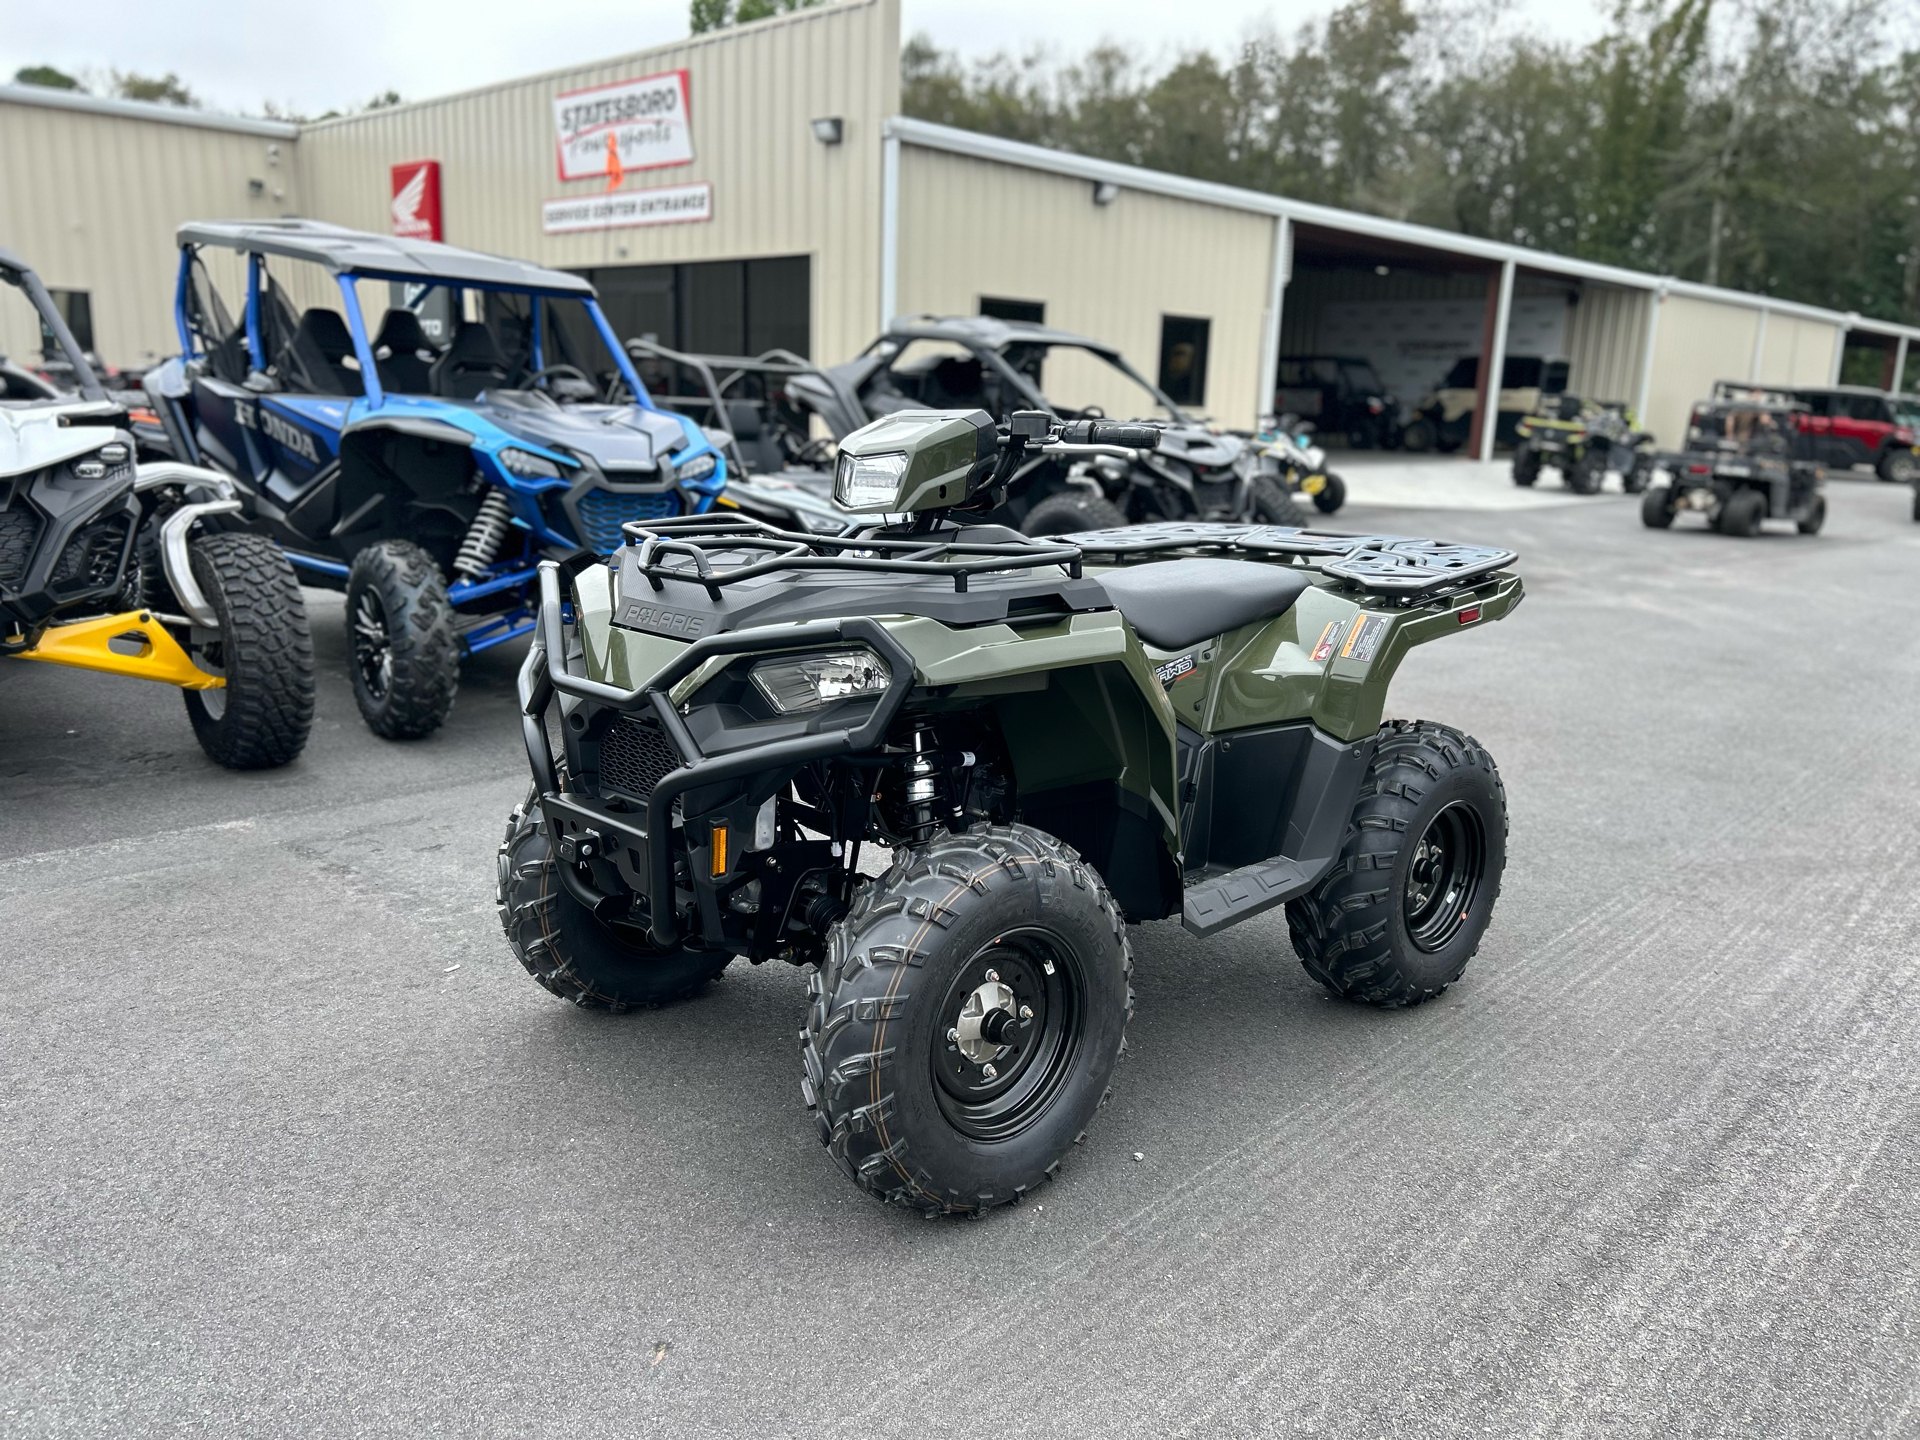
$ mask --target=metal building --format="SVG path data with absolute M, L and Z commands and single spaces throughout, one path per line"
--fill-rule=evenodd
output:
M 969 134 L 899 115 L 899 0 L 846 0 L 748 26 L 436 99 L 299 126 L 0 85 L 0 242 L 34 262 L 109 364 L 136 369 L 173 353 L 174 227 L 185 220 L 303 215 L 361 228 L 424 234 L 591 275 L 618 330 L 681 348 L 746 354 L 782 346 L 828 364 L 852 357 L 891 315 L 914 312 L 1026 315 L 1111 342 L 1223 423 L 1245 427 L 1274 405 L 1284 355 L 1364 353 L 1407 402 L 1464 358 L 1482 357 L 1470 450 L 1491 454 L 1487 387 L 1530 356 L 1564 355 L 1575 392 L 1632 401 L 1662 440 L 1676 440 L 1690 403 L 1718 379 L 1831 384 L 1848 345 L 1881 347 L 1890 384 L 1920 330 Z M 39 339 L 0 311 L 0 350 L 30 355 Z M 1122 404 L 1089 375 L 1081 401 Z

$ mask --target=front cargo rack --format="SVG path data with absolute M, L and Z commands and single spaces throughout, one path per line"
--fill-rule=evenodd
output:
M 1056 565 L 1076 580 L 1082 575 L 1080 547 L 1053 537 L 1029 538 L 999 527 L 950 527 L 913 534 L 879 535 L 869 531 L 841 537 L 788 531 L 746 515 L 709 513 L 627 523 L 623 528 L 630 545 L 637 547 L 636 567 L 657 593 L 667 580 L 698 584 L 717 602 L 723 587 L 781 571 L 844 571 L 888 573 L 951 579 L 956 592 L 966 593 L 970 576 Z M 714 558 L 735 559 L 735 563 L 715 566 Z
M 1459 587 L 1511 565 L 1519 558 L 1512 550 L 1396 535 L 1342 535 L 1278 526 L 1167 522 L 1033 539 L 999 527 L 941 528 L 913 534 L 865 532 L 836 536 L 788 531 L 745 515 L 711 513 L 627 523 L 624 528 L 637 570 L 658 593 L 669 580 L 701 585 L 718 602 L 723 587 L 780 571 L 860 571 L 947 578 L 964 594 L 971 576 L 1056 565 L 1077 580 L 1085 563 L 1120 565 L 1187 552 L 1204 552 L 1297 563 L 1372 594 L 1412 599 Z
M 1281 526 L 1164 522 L 1067 535 L 1090 563 L 1120 564 L 1185 551 L 1282 558 L 1310 565 L 1321 573 L 1371 593 L 1414 598 L 1457 587 L 1512 565 L 1519 557 L 1512 550 L 1396 535 L 1341 535 Z

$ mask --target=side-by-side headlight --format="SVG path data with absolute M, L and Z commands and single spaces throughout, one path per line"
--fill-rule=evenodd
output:
M 510 473 L 525 478 L 558 478 L 560 471 L 557 465 L 545 457 L 523 450 L 508 448 L 498 452 L 499 463 Z
M 755 686 L 782 715 L 818 708 L 836 701 L 884 692 L 893 678 L 887 665 L 871 651 L 862 648 L 769 659 L 756 664 L 750 673 Z
M 711 475 L 717 467 L 717 458 L 713 453 L 708 452 L 682 462 L 675 461 L 674 472 L 676 480 L 684 482 L 702 479 Z
M 856 511 L 885 511 L 895 504 L 900 482 L 908 463 L 907 454 L 852 455 L 843 453 L 838 460 L 834 490 L 834 499 L 848 509 Z

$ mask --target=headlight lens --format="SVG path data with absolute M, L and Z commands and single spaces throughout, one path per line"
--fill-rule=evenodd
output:
M 544 457 L 522 450 L 509 448 L 498 452 L 498 459 L 503 468 L 515 475 L 525 478 L 558 478 L 560 474 L 558 466 Z
M 882 693 L 892 679 L 888 666 L 871 651 L 862 648 L 771 659 L 756 664 L 750 672 L 754 685 L 782 715 L 818 708 L 840 700 Z
M 674 472 L 677 481 L 693 481 L 705 478 L 713 473 L 717 466 L 717 457 L 710 451 L 683 462 L 675 461 Z
M 837 465 L 834 498 L 847 509 L 859 511 L 884 511 L 893 506 L 908 460 L 905 452 L 869 456 L 841 454 Z

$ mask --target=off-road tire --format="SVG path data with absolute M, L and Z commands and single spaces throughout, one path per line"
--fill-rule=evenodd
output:
M 1289 491 L 1271 477 L 1262 475 L 1255 478 L 1250 486 L 1250 506 L 1254 520 L 1259 524 L 1306 529 L 1311 527 L 1310 519 Z
M 1043 499 L 1029 511 L 1021 526 L 1022 532 L 1030 536 L 1043 536 L 1120 528 L 1128 524 L 1124 513 L 1109 501 L 1074 486 Z
M 1815 495 L 1806 516 L 1796 521 L 1796 527 L 1799 533 L 1806 535 L 1818 534 L 1824 524 L 1827 514 L 1827 503 L 1824 495 Z
M 1674 498 L 1671 486 L 1661 486 L 1647 489 L 1642 496 L 1640 510 L 1643 524 L 1649 528 L 1665 529 L 1671 527 L 1675 517 Z
M 1412 1006 L 1437 996 L 1458 978 L 1477 949 L 1500 891 L 1508 827 L 1504 789 L 1492 758 L 1469 736 L 1430 721 L 1392 721 L 1383 726 L 1335 866 L 1309 894 L 1286 905 L 1293 945 L 1307 972 L 1337 996 L 1383 1007 Z M 1462 914 L 1410 910 L 1416 851 L 1435 829 L 1451 828 L 1450 821 L 1478 843 L 1478 872 L 1460 900 Z M 1421 913 L 1437 914 L 1432 949 L 1416 943 Z
M 353 560 L 346 586 L 350 673 L 357 705 L 373 733 L 389 739 L 421 739 L 441 726 L 455 701 L 462 647 L 444 576 L 430 554 L 417 544 L 401 540 L 385 540 L 362 549 Z M 371 595 L 378 604 L 392 658 L 383 693 L 379 693 L 364 673 L 354 644 L 363 595 Z
M 1586 448 L 1564 472 L 1566 484 L 1573 493 L 1585 496 L 1597 494 L 1602 488 L 1606 471 L 1604 453 L 1595 448 Z
M 1512 462 L 1512 478 L 1515 485 L 1521 487 L 1531 487 L 1536 483 L 1541 466 L 1540 456 L 1528 443 L 1522 442 L 1515 447 Z
M 1622 476 L 1623 491 L 1628 494 L 1640 494 L 1646 491 L 1650 483 L 1653 468 L 1651 462 L 1643 457 L 1636 460 Z
M 1733 493 L 1722 506 L 1717 519 L 1717 527 L 1723 534 L 1736 538 L 1748 538 L 1758 533 L 1766 508 L 1766 501 L 1757 490 L 1742 488 Z
M 881 1200 L 930 1214 L 974 1213 L 1011 1201 L 1050 1177 L 1105 1100 L 1132 1010 L 1131 955 L 1121 914 L 1097 872 L 1065 844 L 1032 828 L 983 825 L 900 854 L 884 876 L 864 887 L 850 914 L 829 933 L 827 959 L 809 978 L 811 1006 L 800 1036 L 803 1064 L 802 1093 L 832 1159 L 854 1183 Z M 1004 1077 L 1008 1096 L 1018 1096 L 1037 1074 L 1055 1078 L 1035 1085 L 1034 1108 L 1022 1127 L 1005 1136 L 968 1136 L 950 1114 L 955 1101 L 934 1066 L 961 1064 L 943 1008 L 977 973 L 1000 939 L 1043 928 L 1061 941 L 1059 971 L 1071 978 L 1076 1005 L 1046 1006 L 1030 1023 L 1041 1028 L 1070 1015 L 1071 1048 L 1052 1051 L 1058 1061 L 1042 1071 L 1048 1028 L 1026 1037 L 1032 1057 Z
M 1913 517 L 1916 522 L 1920 522 L 1920 484 L 1916 484 L 1913 503 Z
M 1314 507 L 1322 513 L 1329 514 L 1337 513 L 1344 503 L 1348 493 L 1343 478 L 1329 470 L 1324 473 L 1325 486 L 1311 497 Z
M 1897 483 L 1911 483 L 1920 482 L 1920 456 L 1916 456 L 1910 447 L 1895 447 L 1887 450 L 1881 455 L 1876 466 L 1876 470 L 1882 482 Z
M 543 824 L 537 795 L 532 795 L 512 812 L 497 857 L 497 904 L 508 943 L 526 970 L 546 990 L 581 1007 L 617 1013 L 640 1007 L 657 1007 L 691 997 L 719 975 L 732 958 L 729 953 L 681 948 L 666 953 L 629 941 L 598 919 L 563 887 Z
M 235 770 L 267 769 L 287 764 L 300 754 L 310 734 L 314 711 L 314 660 L 307 613 L 295 572 L 283 553 L 263 536 L 230 531 L 194 537 L 187 547 L 191 572 L 218 622 L 217 639 L 194 647 L 227 681 L 220 690 L 183 690 L 187 712 L 201 748 L 216 763 Z
M 1418 417 L 1407 425 L 1402 434 L 1402 445 L 1405 450 L 1414 453 L 1423 453 L 1435 450 L 1437 443 L 1437 429 L 1432 421 L 1424 417 Z

